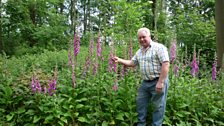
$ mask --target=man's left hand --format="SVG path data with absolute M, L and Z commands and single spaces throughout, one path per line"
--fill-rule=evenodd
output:
M 156 90 L 158 93 L 162 92 L 164 87 L 164 83 L 162 82 L 157 82 L 156 86 Z

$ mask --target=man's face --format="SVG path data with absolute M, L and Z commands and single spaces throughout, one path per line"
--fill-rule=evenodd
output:
M 140 44 L 143 48 L 147 48 L 149 46 L 150 42 L 150 35 L 148 34 L 144 31 L 140 31 L 138 34 L 138 40 Z

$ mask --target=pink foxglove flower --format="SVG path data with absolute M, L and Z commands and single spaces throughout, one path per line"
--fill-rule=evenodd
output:
M 116 91 L 118 90 L 118 85 L 119 84 L 115 83 L 112 88 L 115 92 Z
M 42 90 L 39 80 L 36 80 L 36 89 L 37 89 L 40 94 Z
M 125 65 L 123 65 L 122 64 L 120 73 L 121 77 L 124 77 L 125 75 Z
M 100 36 L 100 34 L 97 39 L 97 56 L 100 57 L 101 57 L 102 53 L 101 41 Z
M 42 91 L 42 90 L 39 80 L 34 77 L 32 79 L 31 86 L 33 93 L 36 93 L 37 90 L 40 94 Z
M 176 58 L 176 42 L 172 42 L 172 44 L 170 48 L 170 58 L 172 64 Z
M 113 64 L 113 60 L 111 59 L 113 59 L 113 55 L 112 50 L 110 52 L 108 66 L 108 71 L 111 72 L 113 68 L 112 69 Z
M 194 77 L 198 74 L 199 70 L 199 66 L 197 65 L 199 65 L 196 59 L 196 53 L 194 53 L 193 59 L 191 65 L 191 69 L 192 67 L 191 72 L 192 76 Z
M 48 92 L 50 96 L 54 95 L 52 94 L 55 93 L 56 89 L 56 80 L 54 79 L 50 81 L 49 80 L 48 88 Z
M 217 73 L 217 69 L 216 71 L 217 64 L 216 60 L 215 60 L 212 67 L 212 80 L 215 81 L 217 76 L 216 77 Z
M 85 76 L 90 67 L 91 59 L 91 57 L 89 55 L 86 59 L 85 63 L 83 68 L 82 75 Z
M 75 58 L 79 53 L 80 47 L 80 37 L 76 34 L 74 34 L 74 54 Z
M 93 75 L 96 75 L 98 67 L 98 60 L 95 60 L 95 63 L 93 65 Z
M 36 94 L 36 81 L 35 77 L 32 77 L 31 87 L 34 94 L 35 92 Z

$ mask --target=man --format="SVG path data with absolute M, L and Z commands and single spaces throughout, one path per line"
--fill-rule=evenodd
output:
M 113 59 L 114 61 L 125 65 L 131 67 L 138 65 L 139 65 L 140 70 L 143 80 L 138 90 L 138 95 L 136 100 L 137 102 L 138 122 L 138 126 L 145 126 L 146 124 L 147 110 L 149 103 L 152 103 L 154 107 L 153 116 L 152 126 L 161 126 L 164 116 L 165 112 L 166 100 L 168 88 L 168 81 L 169 61 L 169 57 L 167 49 L 165 46 L 159 43 L 154 42 L 151 40 L 150 31 L 148 28 L 140 28 L 137 33 L 138 37 L 138 40 L 141 46 L 141 48 L 139 49 L 131 60 L 126 60 L 118 57 L 114 57 Z

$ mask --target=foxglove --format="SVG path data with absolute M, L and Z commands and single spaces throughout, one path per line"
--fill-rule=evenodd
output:
M 172 64 L 176 58 L 176 42 L 172 42 L 172 44 L 170 48 L 170 58 Z
M 118 85 L 119 84 L 115 83 L 112 88 L 115 92 L 118 90 Z
M 56 90 L 56 80 L 54 79 L 50 81 L 49 80 L 48 88 L 48 92 L 51 97 L 53 94 Z
M 80 37 L 76 34 L 74 34 L 74 54 L 75 58 L 79 53 L 80 47 Z
M 101 43 L 100 34 L 97 39 L 97 56 L 100 57 L 101 57 L 102 53 Z
M 191 73 L 194 78 L 198 73 L 199 71 L 198 63 L 196 59 L 196 53 L 194 53 L 193 59 L 191 65 Z
M 217 64 L 216 60 L 215 60 L 212 67 L 212 80 L 215 81 L 217 76 L 216 77 L 217 73 L 217 69 L 216 71 Z

